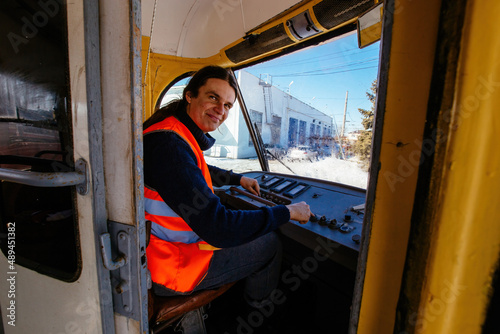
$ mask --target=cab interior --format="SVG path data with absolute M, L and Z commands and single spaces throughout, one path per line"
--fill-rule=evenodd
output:
M 354 186 L 331 181 L 320 175 L 313 179 L 292 173 L 286 164 L 307 164 L 320 159 L 316 156 L 282 161 L 268 148 L 281 148 L 279 141 L 266 139 L 266 126 L 270 127 L 265 110 L 252 111 L 252 100 L 266 97 L 247 93 L 240 71 L 251 71 L 253 65 L 266 64 L 271 69 L 273 60 L 348 37 L 356 43 L 343 48 L 358 48 L 357 31 L 359 17 L 377 5 L 377 1 L 288 1 L 270 2 L 260 1 L 244 2 L 219 0 L 214 2 L 200 1 L 169 2 L 142 1 L 142 53 L 144 84 L 144 120 L 173 97 L 178 97 L 187 76 L 205 65 L 215 64 L 231 69 L 240 82 L 241 100 L 230 112 L 258 115 L 259 124 L 249 115 L 238 125 L 246 127 L 255 148 L 254 154 L 248 158 L 254 163 L 244 169 L 234 165 L 235 159 L 223 159 L 233 148 L 208 153 L 207 163 L 217 163 L 218 167 L 232 169 L 258 179 L 264 192 L 268 195 L 267 199 L 252 199 L 232 189 L 223 188 L 215 191 L 229 209 L 254 209 L 262 205 L 274 205 L 280 201 L 290 203 L 297 199 L 266 185 L 266 180 L 280 179 L 277 184 L 304 184 L 315 197 L 322 197 L 315 206 L 325 206 L 329 221 L 336 216 L 339 222 L 351 214 L 356 217 L 356 232 L 344 235 L 338 230 L 310 222 L 315 228 L 303 230 L 296 225 L 280 231 L 284 252 L 279 291 L 283 293 L 282 298 L 269 309 L 259 312 L 244 306 L 241 281 L 210 304 L 206 312 L 208 316 L 205 322 L 209 333 L 236 332 L 260 333 L 329 332 L 347 333 L 349 327 L 363 217 L 362 210 L 355 213 L 349 209 L 365 202 L 366 184 Z M 319 130 L 315 141 L 329 147 L 328 156 L 333 146 L 332 117 L 324 115 L 329 122 L 315 120 Z M 294 146 L 303 153 L 310 144 L 299 132 Z M 371 62 L 373 69 L 370 83 L 377 77 L 379 44 L 371 52 L 377 56 Z M 292 83 L 272 92 L 273 96 L 290 93 Z M 213 132 L 216 139 L 224 141 L 228 136 L 223 129 L 222 133 Z M 307 137 L 313 137 L 315 126 L 307 124 Z M 258 81 L 265 94 L 266 88 L 261 74 Z M 346 240 L 339 244 L 334 240 L 340 235 Z M 271 116 L 280 116 L 275 108 Z M 355 233 L 359 237 L 355 243 L 352 237 Z M 287 132 L 286 123 L 280 127 Z M 289 94 L 288 99 L 299 99 Z M 288 112 L 292 109 L 287 101 Z M 342 203 L 335 207 L 332 202 Z M 336 64 L 324 60 L 331 66 Z M 272 170 L 276 164 L 280 169 Z M 342 47 L 336 51 L 342 54 Z M 314 62 L 314 56 L 307 61 Z M 320 231 L 327 231 L 326 236 Z
M 372 27 L 382 32 L 376 76 L 377 98 L 367 185 L 363 188 L 316 176 L 288 173 L 304 161 L 280 163 L 284 148 L 269 135 L 278 124 L 289 131 L 285 121 L 273 123 L 276 115 L 252 108 L 234 121 L 237 129 L 248 129 L 241 142 L 256 152 L 252 166 L 243 171 L 263 184 L 279 182 L 267 188 L 267 199 L 250 198 L 236 189 L 218 189 L 218 194 L 228 207 L 243 209 L 306 197 L 320 210 L 332 210 L 327 217 L 357 228 L 342 234 L 332 222 L 311 222 L 302 227 L 292 223 L 280 231 L 285 252 L 279 288 L 284 297 L 270 309 L 257 313 L 244 308 L 238 283 L 209 306 L 206 326 L 214 332 L 272 333 L 315 332 L 367 333 L 384 332 L 457 332 L 470 328 L 472 333 L 498 333 L 498 211 L 492 203 L 498 203 L 498 150 L 494 141 L 498 103 L 498 3 L 473 1 L 385 1 L 382 13 L 384 23 Z M 0 13 L 4 37 L 23 28 L 23 17 L 32 18 L 39 12 L 55 14 L 39 32 L 24 30 L 35 37 L 27 44 L 20 36 L 0 51 L 2 78 L 1 100 L 10 102 L 0 110 L 1 167 L 44 172 L 74 171 L 73 152 L 80 156 L 102 151 L 103 159 L 88 155 L 97 196 L 95 202 L 71 189 L 42 190 L 1 181 L 2 249 L 6 259 L 9 222 L 16 221 L 17 264 L 24 270 L 17 283 L 31 293 L 17 296 L 21 310 L 35 319 L 19 328 L 52 327 L 67 304 L 56 302 L 51 312 L 41 313 L 34 299 L 45 305 L 59 293 L 60 300 L 77 294 L 84 301 L 111 296 L 111 284 L 104 290 L 96 288 L 116 273 L 103 268 L 101 256 L 80 242 L 100 248 L 98 237 L 106 233 L 112 221 L 125 223 L 142 238 L 140 184 L 141 125 L 192 72 L 213 63 L 234 70 L 237 75 L 296 54 L 318 49 L 357 35 L 358 18 L 382 0 L 309 0 L 297 1 L 189 0 L 183 1 L 137 0 L 121 3 L 82 1 L 44 8 L 46 1 L 3 1 Z M 129 313 L 110 300 L 102 312 L 91 313 L 99 330 L 133 328 L 129 324 L 146 324 L 148 319 L 133 317 L 144 313 L 144 296 Z M 256 86 L 280 94 L 285 111 L 298 99 L 309 110 L 320 98 L 296 96 L 298 82 L 290 78 L 274 91 L 266 77 L 255 76 Z M 233 151 L 222 149 L 207 158 L 231 169 L 234 158 L 222 158 Z M 77 114 L 77 106 L 87 105 L 89 112 L 77 122 L 70 117 Z M 296 142 L 301 145 L 301 116 L 295 115 Z M 314 131 L 325 128 L 323 115 L 315 116 Z M 84 327 L 88 319 L 75 313 L 68 316 Z M 247 96 L 249 85 L 241 93 L 247 105 L 259 100 Z M 87 96 L 104 97 L 102 105 L 88 103 Z M 73 147 L 73 137 L 92 144 Z M 306 123 L 304 132 L 310 134 L 314 127 Z M 85 50 L 85 46 L 100 45 L 101 49 Z M 99 26 L 104 33 L 84 29 Z M 321 63 L 323 58 L 313 58 L 306 61 Z M 146 282 L 144 271 L 136 277 Z M 289 140 L 288 131 L 280 134 Z

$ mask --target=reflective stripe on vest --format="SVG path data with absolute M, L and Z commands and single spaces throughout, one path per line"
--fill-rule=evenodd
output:
M 163 240 L 173 242 L 194 243 L 202 241 L 200 237 L 195 232 L 190 229 L 182 230 L 177 230 L 184 222 L 165 202 L 153 200 L 145 198 L 145 202 L 146 220 L 152 221 L 151 234 Z
M 146 250 L 149 270 L 153 281 L 177 292 L 191 292 L 205 276 L 215 249 L 218 249 L 203 241 L 175 211 L 165 203 L 159 194 L 153 189 L 144 187 L 146 219 L 152 222 L 150 242 Z M 199 146 L 191 132 L 179 121 L 173 116 L 153 125 L 144 131 L 144 136 L 148 133 L 160 131 L 173 131 L 186 141 L 192 149 L 197 159 L 197 163 L 209 187 L 213 191 L 209 170 Z

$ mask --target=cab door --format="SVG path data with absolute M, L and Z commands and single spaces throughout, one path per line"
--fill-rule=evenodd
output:
M 0 25 L 4 38 L 0 52 L 0 247 L 0 267 L 6 279 L 0 279 L 2 320 L 5 333 L 140 333 L 147 329 L 144 228 L 140 179 L 140 131 L 140 94 L 134 92 L 141 73 L 137 57 L 129 55 L 138 44 L 132 36 L 139 6 L 133 2 L 116 4 L 113 11 L 95 1 L 13 1 L 1 2 Z M 103 38 L 122 40 L 122 44 L 111 43 L 112 49 L 101 48 Z M 103 80 L 104 74 L 113 72 L 113 60 L 121 66 L 120 77 L 111 74 Z M 126 79 L 111 92 L 112 81 Z M 105 12 L 111 16 L 103 19 Z

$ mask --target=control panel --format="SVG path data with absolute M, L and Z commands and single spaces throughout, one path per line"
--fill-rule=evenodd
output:
M 261 190 L 261 196 L 257 196 L 248 192 L 241 187 L 229 187 L 218 193 L 223 203 L 237 209 L 255 209 L 263 206 L 286 205 L 305 201 L 310 207 L 313 215 L 308 223 L 302 224 L 293 221 L 282 226 L 281 231 L 286 235 L 314 249 L 316 248 L 321 238 L 330 240 L 336 244 L 338 252 L 346 255 L 349 268 L 355 266 L 361 238 L 362 226 L 364 214 L 365 190 L 331 182 L 291 175 L 287 175 L 265 172 L 250 172 L 243 175 L 256 179 L 259 183 Z

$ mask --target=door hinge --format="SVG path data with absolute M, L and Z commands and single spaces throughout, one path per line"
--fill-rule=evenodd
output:
M 140 273 L 138 259 L 140 256 L 138 253 L 139 248 L 137 244 L 136 227 L 111 221 L 108 222 L 109 233 L 105 233 L 100 235 L 102 257 L 104 267 L 110 271 L 114 309 L 115 312 L 134 319 L 139 320 L 140 316 L 140 304 L 138 301 L 138 295 L 134 303 L 134 290 L 137 295 L 139 287 Z M 133 249 L 137 249 L 134 253 Z

